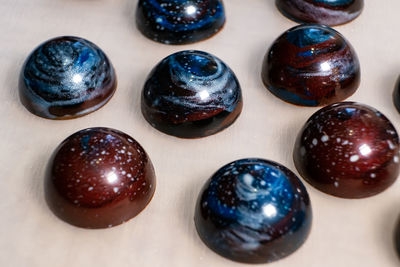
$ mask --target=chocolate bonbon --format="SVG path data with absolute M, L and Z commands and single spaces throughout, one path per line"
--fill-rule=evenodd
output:
M 288 18 L 301 23 L 317 23 L 331 26 L 343 24 L 351 21 L 358 17 L 361 13 L 364 5 L 364 0 L 276 0 L 276 4 L 279 10 Z
M 219 132 L 232 124 L 240 114 L 242 109 L 242 95 L 240 85 L 234 73 L 226 64 L 216 57 L 208 53 L 200 51 L 187 50 L 175 53 L 162 60 L 150 73 L 145 83 L 142 93 L 141 107 L 143 116 L 155 128 L 165 133 L 179 137 L 188 138 L 204 137 Z
M 225 22 L 225 13 L 223 4 L 221 0 L 140 0 L 136 12 L 136 23 L 139 30 L 147 37 L 155 41 L 167 44 L 187 44 L 207 39 L 221 30 Z
M 235 261 L 247 263 L 265 263 L 274 261 L 289 255 L 299 248 L 305 241 L 310 231 L 312 219 L 312 211 L 309 196 L 304 186 L 294 173 L 278 163 L 258 158 L 251 158 L 235 161 L 220 168 L 207 182 L 201 191 L 196 205 L 195 218 L 195 223 L 199 236 L 207 246 L 220 255 Z
M 262 68 L 262 80 L 269 91 L 279 98 L 290 103 L 303 106 L 318 106 L 330 104 L 343 100 L 352 95 L 357 89 L 360 83 L 360 64 L 357 56 L 354 50 L 348 41 L 338 32 L 328 27 L 316 24 L 306 24 L 291 28 L 280 36 L 272 45 L 265 56 Z
M 101 49 L 91 42 L 82 38 L 69 36 L 64 36 L 52 39 L 45 42 L 35 49 L 28 57 L 24 65 L 20 75 L 19 90 L 20 99 L 22 103 L 29 111 L 38 116 L 50 119 L 69 119 L 85 115 L 98 109 L 107 103 L 115 92 L 116 86 L 116 77 L 114 69 L 110 61 Z
M 61 219 L 73 225 L 85 228 L 106 228 L 120 224 L 132 218 L 142 211 L 150 201 L 155 191 L 155 175 L 153 166 L 148 156 L 142 147 L 131 137 L 119 131 L 108 128 L 89 128 L 78 132 L 70 136 L 59 145 L 50 161 L 46 176 L 45 189 L 47 202 L 52 211 Z
M 298 135 L 293 153 L 294 163 L 301 176 L 316 188 L 328 194 L 345 198 L 362 198 L 372 196 L 383 191 L 395 182 L 399 173 L 399 138 L 396 130 L 392 124 L 382 113 L 371 107 L 363 104 L 351 102 L 342 102 L 333 104 L 319 110 L 308 119 Z

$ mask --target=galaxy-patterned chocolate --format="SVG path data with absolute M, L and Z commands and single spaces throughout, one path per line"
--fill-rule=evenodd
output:
M 220 255 L 235 261 L 247 263 L 265 263 L 275 261 L 292 253 L 304 243 L 311 229 L 312 213 L 309 196 L 304 186 L 294 173 L 280 164 L 262 159 L 253 158 L 238 160 L 226 165 L 217 171 L 210 179 L 202 189 L 196 205 L 195 218 L 195 223 L 199 236 L 208 247 Z
M 204 137 L 218 132 L 232 124 L 240 114 L 242 109 L 242 97 L 240 85 L 235 75 L 229 67 L 218 58 L 205 52 L 188 50 L 175 53 L 165 58 L 151 71 L 143 88 L 141 106 L 144 117 L 153 127 L 165 133 L 179 137 L 188 138 Z
M 221 0 L 139 0 L 138 6 L 136 12 L 136 23 L 139 30 L 147 37 L 155 41 L 167 44 L 184 44 L 191 43 L 206 39 L 218 32 L 223 27 L 225 20 L 224 6 Z
M 46 200 L 53 213 L 64 221 L 76 226 L 86 228 L 106 228 L 120 224 L 132 218 L 142 211 L 150 201 L 154 193 L 156 180 L 152 163 L 143 148 L 131 137 L 117 130 L 106 128 L 89 128 L 78 132 L 70 136 L 59 145 L 49 163 L 45 183 Z
M 295 166 L 303 178 L 316 188 L 328 194 L 345 198 L 362 198 L 372 196 L 383 191 L 395 182 L 399 173 L 399 137 L 393 125 L 382 113 L 371 107 L 362 104 L 351 102 L 344 102 L 330 105 L 318 111 L 309 119 L 301 130 L 297 138 L 293 155 Z
M 78 37 L 64 36 L 49 40 L 37 47 L 27 58 L 21 72 L 19 86 L 19 93 L 22 104 L 32 113 L 41 117 L 52 119 L 69 119 L 85 115 L 98 109 L 107 103 L 112 96 L 116 88 L 116 76 L 112 65 L 102 50 L 94 44 L 84 39 Z
M 357 55 L 348 41 L 338 32 L 328 27 L 315 24 L 305 24 L 290 29 L 281 35 L 273 44 L 265 56 L 262 68 L 262 79 L 266 87 L 275 95 L 281 99 L 290 103 L 303 106 L 314 106 L 325 105 L 341 101 L 345 99 L 354 93 L 358 87 L 360 82 L 360 66 Z
M 301 23 L 317 23 L 331 26 L 343 24 L 351 21 L 358 17 L 361 13 L 364 5 L 364 0 L 276 0 L 276 4 L 279 10 L 288 18 Z

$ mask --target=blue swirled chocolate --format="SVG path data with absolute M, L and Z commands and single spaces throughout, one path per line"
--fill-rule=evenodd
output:
M 326 41 L 331 38 L 334 38 L 335 36 L 334 32 L 328 31 L 324 28 L 310 27 L 303 27 L 298 29 L 290 30 L 287 32 L 286 37 L 288 41 L 297 46 L 302 48 L 307 46 L 319 44 Z
M 210 37 L 219 31 L 223 27 L 225 20 L 224 6 L 221 0 L 140 0 L 136 12 L 136 21 L 138 29 L 147 37 L 155 41 L 167 44 L 184 44 L 196 42 Z
M 310 202 L 306 189 L 296 175 L 282 165 L 266 160 L 253 158 L 238 160 L 226 165 L 217 171 L 206 184 L 200 194 L 196 207 L 195 222 L 198 233 L 207 246 L 219 254 L 232 260 L 249 263 L 264 263 L 277 260 L 290 254 L 302 245 L 309 233 L 312 219 L 312 214 Z
M 325 105 L 341 101 L 352 95 L 358 88 L 360 81 L 360 66 L 357 55 L 351 45 L 341 34 L 329 27 L 316 24 L 305 24 L 291 28 L 280 36 L 274 42 L 265 56 L 262 69 L 262 78 L 265 85 L 273 94 L 283 100 L 297 105 L 308 106 L 314 106 Z
M 343 24 L 353 20 L 361 14 L 364 4 L 364 0 L 276 0 L 276 4 L 279 10 L 288 18 L 302 23 L 318 23 L 331 26 Z
M 142 112 L 147 121 L 154 127 L 163 132 L 180 137 L 188 138 L 201 137 L 213 134 L 231 125 L 240 114 L 242 107 L 242 98 L 240 85 L 235 75 L 229 67 L 219 59 L 212 55 L 205 52 L 188 50 L 175 53 L 165 58 L 154 68 L 148 77 L 142 92 Z
M 65 36 L 55 38 L 47 41 L 35 49 L 28 57 L 21 71 L 19 89 L 21 101 L 28 110 L 37 115 L 45 118 L 54 119 L 65 119 L 72 118 L 84 115 L 96 110 L 104 105 L 112 96 L 116 87 L 116 79 L 114 70 L 112 65 L 102 50 L 94 44 L 84 39 L 76 37 Z

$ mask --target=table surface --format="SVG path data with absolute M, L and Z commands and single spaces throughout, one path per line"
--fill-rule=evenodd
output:
M 296 24 L 282 16 L 275 7 L 273 0 L 225 0 L 227 21 L 223 30 L 211 39 L 190 45 L 170 46 L 156 43 L 143 37 L 136 28 L 134 14 L 137 0 L 0 0 L 0 7 L 0 89 L 0 141 L 0 266 L 133 266 L 150 267 L 242 266 L 219 256 L 205 246 L 196 233 L 193 220 L 195 201 L 204 182 L 221 166 L 236 159 L 247 157 L 261 157 L 279 162 L 296 171 L 292 160 L 292 151 L 297 133 L 308 117 L 319 108 L 296 107 L 279 100 L 265 89 L 260 78 L 262 59 L 271 43 L 283 32 Z M 122 225 L 104 230 L 85 230 L 68 225 L 54 216 L 45 203 L 43 186 L 44 170 L 51 153 L 62 140 L 74 132 L 92 126 L 106 126 L 124 131 L 140 142 L 152 159 L 157 175 L 156 194 L 149 206 L 137 217 Z M 216 135 L 196 140 L 185 140 L 166 135 L 152 128 L 143 118 L 140 111 L 140 93 L 146 77 L 155 64 L 171 53 L 186 49 L 199 49 L 215 54 L 227 63 L 235 72 L 242 86 L 245 107 L 240 117 L 231 127 Z M 117 91 L 109 103 L 94 113 L 74 120 L 54 121 L 39 118 L 28 112 L 19 102 L 17 86 L 19 73 L 24 60 L 34 47 L 46 40 L 59 35 L 76 35 L 92 41 L 104 50 L 115 66 L 119 81 Z M 312 230 L 307 242 L 291 256 L 268 265 L 276 267 L 292 266 L 325 267 L 381 267 L 400 266 L 393 247 L 393 231 L 400 212 L 400 180 L 378 196 L 359 200 L 348 200 L 332 197 L 316 190 L 306 183 L 311 199 L 314 213 Z M 392 94 L 400 69 L 400 40 L 398 36 L 400 0 L 371 1 L 367 1 L 363 14 L 350 24 L 336 27 L 353 45 L 359 56 L 362 68 L 361 88 L 349 99 L 373 106 L 383 113 L 400 129 L 399 115 L 392 102 Z

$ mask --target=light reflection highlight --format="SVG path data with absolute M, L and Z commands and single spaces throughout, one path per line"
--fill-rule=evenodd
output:
M 359 149 L 360 154 L 364 156 L 368 156 L 372 151 L 372 150 L 369 145 L 365 144 L 364 144 L 360 146 Z
M 262 207 L 263 211 L 264 215 L 270 218 L 275 217 L 277 214 L 277 210 L 275 206 L 271 204 L 268 204 Z
M 112 171 L 110 172 L 106 175 L 106 177 L 108 182 L 111 183 L 115 183 L 118 179 L 118 177 L 116 173 Z
M 192 5 L 190 5 L 186 7 L 185 10 L 186 14 L 190 15 L 194 15 L 196 12 L 196 7 Z

